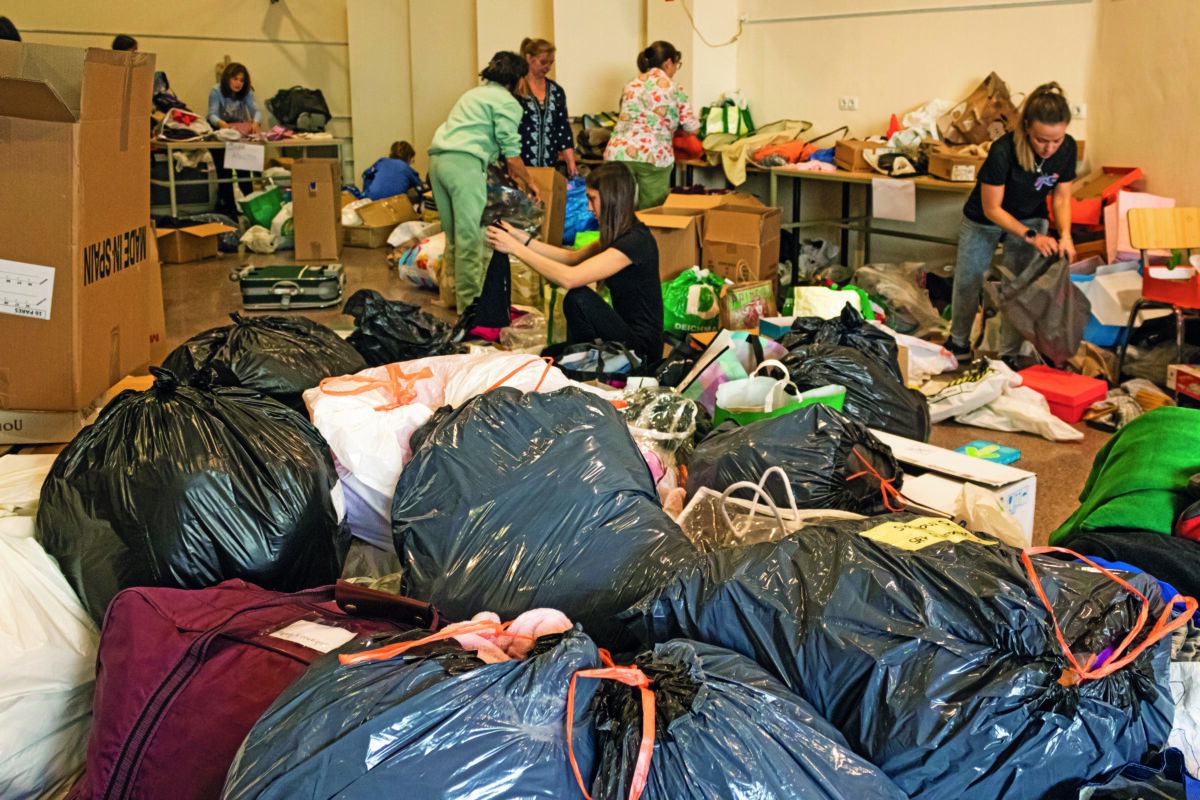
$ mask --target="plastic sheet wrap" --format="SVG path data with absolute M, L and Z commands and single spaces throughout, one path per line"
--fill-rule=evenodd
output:
M 973 535 L 944 522 L 899 515 L 810 527 L 778 542 L 718 550 L 683 569 L 666 587 L 641 601 L 622 617 L 646 643 L 685 637 L 732 649 L 765 666 L 844 734 L 852 748 L 885 771 L 912 799 L 1063 796 L 1095 776 L 1119 767 L 1166 743 L 1174 709 L 1168 684 L 1169 636 L 1106 676 L 1067 685 L 1060 681 L 1072 668 L 1055 636 L 1054 622 L 1033 586 L 1018 551 L 982 534 Z M 1117 644 L 1138 626 L 1142 600 L 1108 577 L 1084 565 L 1036 555 L 1029 556 L 1067 644 L 1080 662 Z M 1148 600 L 1150 621 L 1166 610 L 1156 581 L 1147 575 L 1124 576 Z
M 482 608 L 496 612 L 505 620 L 536 607 L 556 607 L 581 624 L 600 643 L 617 648 L 630 640 L 611 617 L 666 580 L 676 565 L 696 554 L 693 546 L 661 508 L 651 474 L 620 413 L 609 402 L 581 390 L 570 388 L 550 394 L 524 394 L 507 388 L 488 392 L 453 410 L 441 409 L 413 438 L 414 457 L 398 478 L 392 510 L 395 543 L 405 571 L 405 594 L 437 605 L 450 618 L 468 618 Z
M 248 390 L 231 388 L 204 389 L 181 385 L 171 373 L 154 367 L 155 385 L 145 392 L 124 391 L 104 408 L 95 424 L 84 429 L 58 457 L 43 488 L 37 519 L 37 538 L 60 567 L 93 618 L 100 622 L 111 598 L 121 589 L 137 586 L 203 588 L 238 577 L 268 589 L 290 591 L 331 583 L 339 576 L 349 540 L 342 518 L 341 492 L 330 451 L 317 429 L 298 413 Z
M 235 313 L 230 315 L 234 324 L 208 330 L 191 338 L 168 355 L 162 366 L 186 382 L 198 375 L 215 385 L 242 387 L 269 396 L 298 411 L 304 411 L 302 392 L 317 385 L 326 377 L 354 373 L 366 368 L 366 363 L 356 350 L 332 330 L 305 317 L 245 316 Z

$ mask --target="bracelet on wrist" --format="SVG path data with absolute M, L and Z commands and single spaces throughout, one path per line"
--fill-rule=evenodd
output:
M 525 243 L 525 247 L 529 247 L 531 243 L 534 238 L 534 234 L 530 233 Z

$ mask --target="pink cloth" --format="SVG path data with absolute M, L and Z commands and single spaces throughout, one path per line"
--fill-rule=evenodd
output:
M 497 663 L 512 660 L 523 660 L 532 649 L 538 637 L 569 631 L 574 625 L 564 613 L 554 609 L 541 608 L 528 611 L 520 615 L 511 623 L 506 632 L 495 632 L 489 631 L 458 634 L 452 636 L 464 649 L 475 651 L 478 657 L 486 663 Z M 482 621 L 491 622 L 499 626 L 501 622 L 500 617 L 492 612 L 480 612 L 469 621 L 448 626 L 442 631 L 451 634 L 456 630 Z

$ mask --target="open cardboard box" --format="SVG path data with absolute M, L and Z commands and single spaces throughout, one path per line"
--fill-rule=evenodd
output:
M 237 230 L 221 223 L 207 223 L 178 229 L 156 229 L 155 233 L 160 260 L 164 263 L 187 263 L 219 256 L 218 237 L 222 234 Z
M 393 230 L 401 223 L 420 219 L 421 215 L 404 194 L 371 202 L 355 210 L 364 224 L 352 226 L 343 226 L 344 245 L 366 248 L 379 248 L 387 244 L 387 240 Z
M 964 483 L 974 483 L 993 492 L 1004 508 L 1014 516 L 1025 532 L 1027 543 L 1032 543 L 1036 489 L 1036 474 L 1007 465 L 1003 465 L 873 429 L 870 432 L 891 448 L 894 455 L 904 466 L 905 475 L 902 486 L 902 494 L 917 503 L 953 515 L 955 499 Z
M 731 204 L 707 211 L 703 225 L 703 242 L 702 251 L 703 267 L 716 275 L 734 281 L 738 280 L 738 264 L 744 261 L 748 266 L 753 280 L 772 279 L 776 276 L 775 269 L 779 261 L 781 229 L 781 210 L 775 207 L 736 205 Z
M 703 220 L 706 213 L 705 209 L 682 207 L 671 208 L 661 206 L 637 212 L 638 219 L 648 226 L 658 245 L 660 273 L 660 281 L 665 282 L 672 280 L 688 269 L 701 264 L 701 243 Z
M 701 195 L 691 194 L 669 193 L 662 207 L 668 209 L 691 209 L 708 210 L 728 205 L 757 206 L 761 207 L 765 205 L 751 194 L 740 192 L 728 192 L 719 194 L 707 194 Z
M 94 422 L 100 410 L 119 393 L 128 389 L 143 391 L 151 387 L 154 380 L 151 376 L 126 377 L 79 410 L 67 411 L 42 411 L 0 410 L 0 444 L 50 444 L 70 442 L 85 426 Z

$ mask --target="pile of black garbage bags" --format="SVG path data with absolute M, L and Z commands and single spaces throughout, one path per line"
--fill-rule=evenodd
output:
M 1081 789 L 1160 762 L 1172 727 L 1170 603 L 1152 576 L 1128 573 L 1121 579 L 1060 554 L 1023 551 L 950 521 L 899 510 L 905 472 L 872 427 L 924 441 L 930 433 L 928 406 L 900 379 L 895 343 L 849 311 L 837 320 L 799 320 L 783 343 L 791 378 L 803 389 L 837 383 L 848 390 L 843 411 L 817 404 L 743 426 L 692 422 L 677 449 L 684 500 L 719 493 L 780 466 L 787 480 L 762 486 L 774 507 L 827 511 L 831 516 L 787 525 L 755 544 L 705 545 L 665 507 L 661 479 L 615 396 L 587 385 L 528 392 L 501 383 L 462 402 L 435 407 L 409 437 L 391 503 L 393 589 L 437 615 L 337 636 L 302 660 L 292 683 L 264 698 L 245 661 L 229 659 L 213 686 L 244 693 L 265 709 L 253 724 L 195 725 L 216 740 L 179 744 L 210 753 L 207 776 L 177 775 L 180 786 L 222 786 L 225 800 L 256 798 L 842 798 L 1077 798 Z M 305 411 L 303 393 L 331 379 L 392 363 L 403 377 L 412 358 L 463 358 L 453 328 L 376 295 L 358 294 L 348 304 L 358 328 L 347 340 L 308 319 L 236 316 L 232 326 L 202 333 L 171 355 L 148 391 L 123 393 L 58 457 L 42 491 L 35 534 L 99 625 L 117 593 L 138 587 L 201 592 L 233 579 L 271 591 L 254 614 L 320 589 L 338 581 L 355 538 L 347 523 L 341 481 L 347 473 Z M 129 717 L 130 741 L 170 719 L 171 700 L 229 645 L 285 653 L 259 636 L 211 633 L 235 618 L 175 627 L 195 640 L 155 694 L 128 670 L 126 692 L 149 710 Z M 476 618 L 483 611 L 507 621 L 540 608 L 562 612 L 573 627 L 529 641 L 518 658 L 492 659 L 462 637 L 515 638 L 505 627 Z M 104 796 L 134 797 L 155 765 L 121 753 Z M 373 617 L 364 605 L 306 610 L 308 643 L 341 614 Z M 373 378 L 347 384 L 394 394 L 379 414 L 414 400 L 394 382 Z M 89 771 L 108 732 L 98 711 Z M 439 361 L 424 380 L 443 380 L 455 361 Z M 101 648 L 118 646 L 114 622 L 102 629 Z M 442 633 L 446 623 L 473 621 L 465 634 Z

